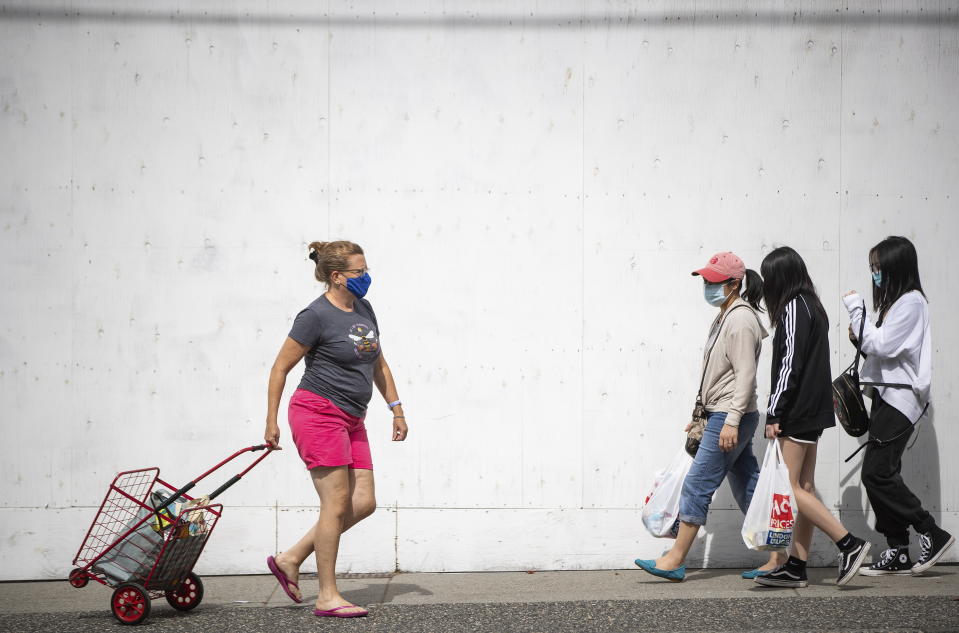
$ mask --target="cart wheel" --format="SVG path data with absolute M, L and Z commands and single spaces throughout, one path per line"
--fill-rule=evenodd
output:
M 166 592 L 166 600 L 173 608 L 182 611 L 188 611 L 199 605 L 203 598 L 204 592 L 202 581 L 197 575 L 191 572 L 187 576 L 178 588 L 172 591 Z
M 135 625 L 146 619 L 150 615 L 151 605 L 148 593 L 142 585 L 135 583 L 121 583 L 113 593 L 111 603 L 113 615 L 122 624 Z
M 88 584 L 89 578 L 83 570 L 79 568 L 74 568 L 69 574 L 68 580 L 71 585 L 76 588 L 82 588 Z

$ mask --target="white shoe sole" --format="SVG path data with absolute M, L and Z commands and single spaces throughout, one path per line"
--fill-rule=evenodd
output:
M 918 575 L 926 571 L 938 562 L 946 552 L 955 542 L 955 537 L 951 536 L 949 540 L 939 551 L 935 556 L 925 563 L 921 564 L 917 563 L 912 567 L 911 572 L 914 575 Z
M 868 568 L 860 568 L 859 575 L 868 576 L 902 575 L 913 575 L 911 568 L 897 571 L 876 570 Z
M 871 543 L 865 542 L 849 571 L 845 576 L 838 579 L 837 582 L 837 586 L 843 586 L 849 582 L 856 576 L 871 548 Z
M 808 581 L 797 581 L 785 580 L 769 579 L 765 577 L 758 577 L 753 580 L 757 583 L 765 586 L 781 588 L 806 588 L 808 585 Z

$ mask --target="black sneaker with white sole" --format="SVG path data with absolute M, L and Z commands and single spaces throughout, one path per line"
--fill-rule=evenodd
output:
M 916 564 L 912 567 L 911 572 L 914 574 L 921 574 L 936 564 L 943 555 L 955 542 L 955 538 L 947 532 L 937 527 L 930 532 L 919 534 L 920 548 L 920 556 Z
M 853 537 L 854 541 L 851 546 L 840 551 L 838 555 L 838 572 L 837 585 L 842 586 L 849 582 L 857 573 L 860 567 L 868 554 L 871 544 L 857 537 Z
M 878 560 L 869 565 L 860 569 L 858 574 L 866 576 L 875 576 L 905 574 L 912 574 L 912 570 L 913 564 L 910 558 L 908 547 L 888 548 L 881 553 Z
M 786 565 L 784 565 L 763 576 L 758 576 L 753 580 L 757 583 L 766 586 L 774 587 L 797 588 L 804 588 L 808 586 L 808 580 L 805 568 L 796 569 Z

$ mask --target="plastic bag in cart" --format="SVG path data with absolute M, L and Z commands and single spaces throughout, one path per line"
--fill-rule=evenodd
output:
M 745 517 L 741 533 L 744 543 L 752 550 L 785 550 L 791 543 L 794 521 L 793 501 L 794 497 L 790 482 L 789 472 L 784 461 L 779 441 L 773 438 L 767 448 L 763 463 L 753 496 Z
M 161 548 L 164 538 L 163 534 L 156 531 L 150 521 L 145 521 L 133 532 L 99 559 L 92 567 L 93 571 L 103 574 L 113 586 L 130 581 L 144 583 L 152 568 Z M 154 513 L 149 508 L 141 508 L 135 517 L 131 519 L 121 533 L 125 533 L 143 519 Z
M 651 535 L 658 538 L 675 538 L 678 522 L 680 499 L 683 483 L 694 461 L 682 447 L 666 469 L 656 473 L 652 489 L 647 496 L 643 506 L 642 519 L 644 525 Z
M 94 571 L 102 574 L 114 585 L 131 581 L 143 584 L 153 568 L 162 547 L 165 536 L 163 529 L 171 525 L 176 515 L 170 510 L 176 503 L 159 512 L 153 511 L 169 499 L 170 493 L 162 490 L 156 490 L 149 497 L 153 509 L 141 507 L 134 518 L 130 520 L 120 533 L 124 534 L 144 518 L 153 515 L 152 519 L 145 522 L 97 561 L 92 567 Z

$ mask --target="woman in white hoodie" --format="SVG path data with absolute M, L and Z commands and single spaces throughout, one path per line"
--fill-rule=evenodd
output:
M 898 387 L 873 387 L 869 434 L 871 442 L 866 449 L 862 472 L 862 480 L 876 517 L 876 530 L 887 538 L 888 547 L 873 564 L 859 571 L 863 575 L 920 574 L 934 565 L 954 542 L 954 537 L 940 528 L 915 494 L 908 488 L 901 475 L 901 459 L 914 425 L 923 415 L 930 399 L 932 349 L 928 306 L 919 277 L 916 248 L 905 237 L 888 237 L 870 250 L 869 259 L 873 280 L 872 299 L 877 318 L 874 325 L 865 312 L 865 303 L 854 290 L 843 298 L 850 316 L 850 336 L 859 331 L 863 318 L 862 351 L 866 359 L 861 374 L 862 381 L 912 385 L 911 389 Z M 914 565 L 909 556 L 909 527 L 919 534 L 920 555 Z

